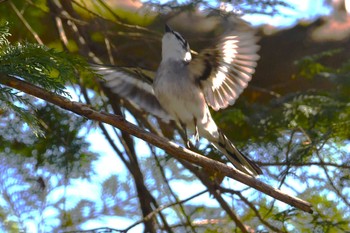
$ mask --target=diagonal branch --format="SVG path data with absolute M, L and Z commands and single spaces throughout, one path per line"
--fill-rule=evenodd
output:
M 209 170 L 213 170 L 247 185 L 260 191 L 276 199 L 309 213 L 313 213 L 311 204 L 296 197 L 294 197 L 258 180 L 220 162 L 208 158 L 204 156 L 184 148 L 164 138 L 146 131 L 126 121 L 123 117 L 103 112 L 99 112 L 93 109 L 89 106 L 78 102 L 73 102 L 66 98 L 47 91 L 22 80 L 2 74 L 0 74 L 0 83 L 34 96 L 89 119 L 109 124 L 123 131 L 148 142 L 162 149 L 177 159 L 182 159 L 200 166 Z
M 260 221 L 272 231 L 282 233 L 282 230 L 281 230 L 264 219 L 263 216 L 261 216 L 258 210 L 254 205 L 255 204 L 251 203 L 246 197 L 245 198 L 241 192 L 230 189 L 225 188 L 220 186 L 216 187 L 223 193 L 230 193 L 238 196 L 244 203 L 250 207 Z
M 217 182 L 211 180 L 213 179 L 209 178 L 208 174 L 202 170 L 195 169 L 195 167 L 187 162 L 182 160 L 180 160 L 180 161 L 184 167 L 185 167 L 195 174 L 206 187 L 207 187 L 210 194 L 214 196 L 214 197 L 218 202 L 222 208 L 227 214 L 235 223 L 238 229 L 239 228 L 243 233 L 247 233 L 249 232 L 247 228 L 240 219 L 238 215 L 234 212 L 224 199 L 221 194 L 219 189 L 217 187 Z
M 11 7 L 15 12 L 17 16 L 22 22 L 25 26 L 30 32 L 38 43 L 41 45 L 43 45 L 43 42 L 39 36 L 33 29 L 28 22 L 24 16 L 23 18 L 23 16 L 17 8 L 14 3 L 10 1 L 9 3 Z
M 160 206 L 148 215 L 146 216 L 142 219 L 134 223 L 128 227 L 124 230 L 123 231 L 123 232 L 127 232 L 128 231 L 139 224 L 150 219 L 156 214 L 167 208 L 177 205 L 180 205 L 197 197 L 207 192 L 209 190 L 204 190 L 190 197 L 180 201 L 178 199 L 175 203 L 167 204 L 169 205 Z

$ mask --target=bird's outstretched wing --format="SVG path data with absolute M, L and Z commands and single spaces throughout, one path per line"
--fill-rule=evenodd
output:
M 170 115 L 162 108 L 159 102 L 156 98 L 152 86 L 152 78 L 148 77 L 145 73 L 140 70 L 133 68 L 126 68 L 120 67 L 99 65 L 95 64 L 91 64 L 91 67 L 99 74 L 103 77 L 103 85 L 107 88 L 113 93 L 117 95 L 122 98 L 132 102 L 138 107 L 143 110 L 153 115 L 162 119 L 163 121 L 168 122 L 172 119 Z
M 255 70 L 259 56 L 257 53 L 260 47 L 256 44 L 258 40 L 253 29 L 245 27 L 240 30 L 233 31 L 226 33 L 219 39 L 214 48 L 203 50 L 190 64 L 191 71 L 195 80 L 201 87 L 204 93 L 208 105 L 212 107 L 216 111 L 225 108 L 229 105 L 232 105 L 238 97 L 247 86 Z

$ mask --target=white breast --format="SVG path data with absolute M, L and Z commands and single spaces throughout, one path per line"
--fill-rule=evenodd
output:
M 160 103 L 165 110 L 176 119 L 185 124 L 190 128 L 194 128 L 193 126 L 194 118 L 200 121 L 204 118 L 207 108 L 203 94 L 200 88 L 191 80 L 189 78 L 187 66 L 182 63 L 173 61 L 166 63 L 162 62 L 157 72 L 154 84 L 154 92 Z

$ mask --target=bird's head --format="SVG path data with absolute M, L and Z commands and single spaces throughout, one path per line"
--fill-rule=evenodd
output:
M 165 33 L 162 39 L 162 59 L 165 60 L 169 59 L 176 60 L 181 60 L 187 63 L 189 63 L 190 62 L 192 58 L 190 48 L 188 43 L 178 32 L 174 31 L 167 25 L 165 27 Z

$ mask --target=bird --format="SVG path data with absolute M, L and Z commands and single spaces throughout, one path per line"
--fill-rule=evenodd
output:
M 188 139 L 187 130 L 193 132 L 196 140 L 200 137 L 206 138 L 210 143 L 226 156 L 235 168 L 246 174 L 254 177 L 262 174 L 262 171 L 256 163 L 240 152 L 213 120 L 209 107 L 216 111 L 234 104 L 237 98 L 247 86 L 255 70 L 259 57 L 257 53 L 260 47 L 257 43 L 258 39 L 254 30 L 246 25 L 226 31 L 216 42 L 215 45 L 195 54 L 191 49 L 186 39 L 179 33 L 166 24 L 162 42 L 161 61 L 155 75 L 154 80 L 141 75 L 137 71 L 128 68 L 98 65 L 92 66 L 105 80 L 105 86 L 115 93 L 129 100 L 148 112 L 162 119 L 166 122 L 173 120 L 179 123 Z

